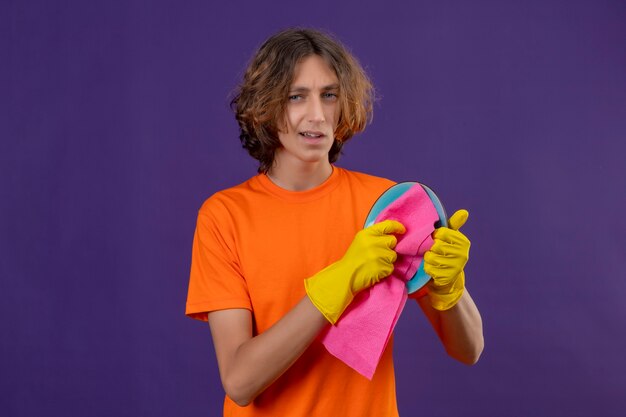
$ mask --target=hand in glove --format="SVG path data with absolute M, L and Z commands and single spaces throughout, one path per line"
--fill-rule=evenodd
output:
M 393 272 L 393 264 L 398 257 L 394 249 L 398 239 L 392 234 L 401 234 L 405 232 L 404 226 L 396 221 L 386 220 L 359 231 L 342 259 L 332 264 L 313 276 L 305 280 L 305 289 L 312 302 L 332 324 L 335 324 L 358 292 L 375 284 Z
M 468 217 L 468 212 L 464 210 L 458 210 L 448 220 L 449 227 L 437 228 L 433 234 L 434 243 L 430 250 L 425 253 L 424 260 L 424 271 L 433 278 L 428 284 L 429 295 L 432 306 L 438 310 L 446 310 L 451 308 L 456 304 L 463 294 L 465 277 L 464 268 L 469 258 L 470 240 L 458 230 L 464 225 Z

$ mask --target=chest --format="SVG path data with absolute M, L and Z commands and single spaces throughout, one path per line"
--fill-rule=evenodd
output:
M 246 224 L 237 229 L 247 232 L 237 237 L 240 243 L 240 265 L 246 281 L 253 308 L 256 326 L 259 332 L 263 331 L 289 311 L 305 295 L 303 280 L 311 276 L 325 267 L 341 258 L 362 226 L 371 202 L 347 198 L 336 198 L 330 196 L 310 204 L 297 204 L 282 202 L 272 202 L 245 219 Z

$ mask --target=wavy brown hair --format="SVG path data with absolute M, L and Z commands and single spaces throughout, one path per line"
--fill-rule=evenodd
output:
M 281 146 L 278 136 L 279 127 L 283 124 L 288 98 L 288 94 L 294 75 L 295 66 L 305 58 L 315 54 L 324 59 L 335 72 L 339 81 L 339 100 L 340 114 L 333 144 L 329 152 L 329 160 L 332 164 L 338 159 L 344 143 L 357 133 L 361 132 L 372 117 L 373 87 L 365 72 L 356 59 L 341 43 L 329 34 L 312 29 L 295 28 L 282 31 L 274 35 L 264 42 L 249 64 L 242 82 L 236 92 L 231 104 L 240 128 L 240 138 L 242 145 L 260 164 L 258 171 L 266 174 L 273 162 L 275 151 Z

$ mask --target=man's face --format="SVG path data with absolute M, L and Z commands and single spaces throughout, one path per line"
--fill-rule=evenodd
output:
M 278 136 L 283 148 L 277 149 L 275 156 L 276 162 L 280 164 L 284 162 L 291 166 L 317 162 L 328 163 L 328 155 L 334 140 L 334 132 L 338 122 L 340 111 L 338 98 L 339 92 L 339 85 L 337 76 L 324 59 L 317 55 L 310 55 L 296 65 L 292 84 L 290 88 L 285 117 L 285 126 L 279 130 Z

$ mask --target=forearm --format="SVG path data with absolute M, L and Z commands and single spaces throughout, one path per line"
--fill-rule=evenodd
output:
M 388 220 L 371 226 L 358 232 L 350 246 L 342 258 L 304 281 L 306 296 L 282 318 L 267 330 L 256 336 L 252 337 L 252 314 L 249 310 L 235 309 L 209 313 L 209 320 L 222 380 L 227 395 L 239 405 L 247 405 L 292 365 L 311 343 L 325 326 L 336 322 L 358 292 L 375 284 L 392 272 L 396 254 L 393 249 L 398 239 L 392 234 L 404 234 L 405 228 L 399 222 Z
M 423 297 L 419 302 L 424 311 L 438 335 L 448 354 L 459 361 L 466 364 L 473 364 L 477 362 L 482 352 L 484 345 L 482 322 L 480 314 L 475 304 L 468 291 L 466 289 L 457 304 L 448 310 L 442 311 L 437 310 L 431 307 L 428 296 Z
M 223 382 L 229 396 L 240 405 L 247 405 L 258 395 L 262 392 L 294 363 L 328 323 L 321 313 L 316 309 L 306 295 L 300 302 L 281 319 L 265 332 L 249 339 L 241 344 L 235 351 L 232 358 L 228 362 L 230 366 L 222 377 Z

